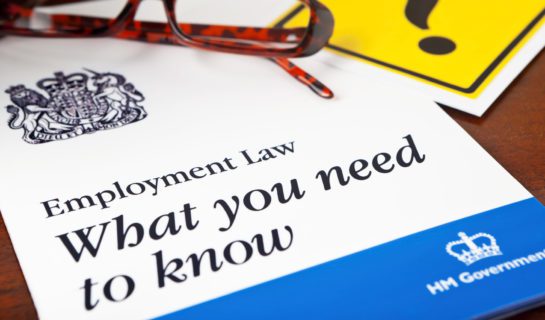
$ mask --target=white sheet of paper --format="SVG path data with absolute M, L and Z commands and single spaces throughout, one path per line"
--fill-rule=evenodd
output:
M 204 301 L 447 222 L 531 197 L 525 190 L 434 103 L 308 59 L 299 61 L 308 71 L 335 88 L 336 98 L 331 101 L 320 99 L 266 60 L 113 40 L 46 40 L 5 38 L 0 49 L 0 87 L 4 90 L 19 83 L 46 96 L 35 84 L 41 79 L 52 78 L 54 72 L 91 74 L 82 69 L 121 74 L 143 94 L 147 118 L 128 125 L 58 141 L 32 145 L 22 140 L 23 129 L 13 130 L 7 124 L 9 113 L 0 111 L 0 209 L 41 319 L 68 319 L 147 318 L 178 310 Z M 162 251 L 165 261 L 214 248 L 220 254 L 232 240 L 250 240 L 258 233 L 270 240 L 271 230 L 277 229 L 285 242 L 287 225 L 293 230 L 293 242 L 288 250 L 265 257 L 255 255 L 241 265 L 227 263 L 214 273 L 205 265 L 197 278 L 188 263 L 183 267 L 188 279 L 180 284 L 169 280 L 159 289 L 155 253 Z M 156 195 L 149 184 L 141 194 L 114 199 L 105 210 L 97 205 L 70 212 L 64 201 L 88 195 L 98 204 L 96 194 L 107 189 L 115 193 L 115 181 L 123 188 L 159 177 L 221 161 L 228 157 L 235 169 L 174 185 L 158 187 Z M 230 230 L 219 231 L 230 224 L 226 214 L 215 202 L 221 198 L 231 205 L 235 195 L 241 198 L 253 189 L 269 190 L 279 182 L 287 188 L 293 178 L 305 192 L 304 198 L 280 204 L 274 193 L 269 207 L 259 212 L 241 207 Z M 394 170 L 387 174 L 374 171 L 369 179 L 362 181 L 353 179 L 344 187 L 333 178 L 332 188 L 327 192 L 315 174 L 339 165 L 346 173 L 351 163 L 359 158 L 371 162 L 376 153 L 391 153 Z M 57 236 L 93 226 L 91 241 L 96 244 L 102 224 L 109 221 L 96 257 L 84 252 L 77 263 Z M 102 291 L 108 280 L 119 275 L 129 275 L 136 285 L 131 295 L 121 302 L 110 302 Z M 182 231 L 152 241 L 147 230 L 154 219 L 173 211 Z M 135 241 L 135 230 L 130 231 L 124 249 L 118 250 L 115 218 L 122 215 L 126 226 L 138 222 L 147 229 L 141 244 L 128 248 L 127 243 Z M 406 143 L 409 134 L 425 160 L 405 168 L 395 163 L 395 155 Z M 292 143 L 294 151 L 249 165 L 241 151 L 245 151 L 255 161 L 265 154 L 264 149 Z M 85 310 L 83 285 L 86 279 L 93 279 L 92 302 L 99 301 L 92 310 Z M 191 216 L 200 222 L 194 230 L 189 230 L 181 211 L 188 202 L 195 208 Z M 119 277 L 109 285 L 113 299 L 122 300 L 126 287 Z M 0 105 L 14 104 L 8 94 L 2 94 Z M 47 200 L 52 207 L 53 217 L 48 217 L 44 205 Z M 75 246 L 81 246 L 74 234 L 68 235 Z M 254 192 L 254 206 L 263 205 Z

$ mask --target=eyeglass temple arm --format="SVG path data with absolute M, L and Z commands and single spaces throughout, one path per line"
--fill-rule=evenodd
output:
M 179 25 L 181 30 L 186 34 L 190 36 L 214 37 L 221 38 L 245 40 L 269 42 L 292 43 L 300 41 L 305 36 L 306 28 L 259 28 L 255 27 L 249 28 L 242 26 L 212 25 L 183 23 Z M 72 28 L 76 26 L 92 26 L 96 24 L 104 24 L 112 21 L 110 19 L 86 16 L 68 15 L 50 15 L 51 22 L 56 27 Z M 131 30 L 161 33 L 167 31 L 171 32 L 169 25 L 164 23 L 141 21 L 132 21 L 128 26 Z
M 279 66 L 288 73 L 294 78 L 298 81 L 306 86 L 310 89 L 316 94 L 323 98 L 327 99 L 331 99 L 334 97 L 334 93 L 327 86 L 311 75 L 302 69 L 286 58 L 266 58 Z
M 148 22 L 135 21 L 125 27 L 125 29 L 119 33 L 114 35 L 114 37 L 123 39 L 141 41 L 151 43 L 156 43 L 176 45 L 182 45 L 170 29 L 169 25 L 164 23 Z M 220 32 L 234 28 L 240 28 L 229 26 L 215 26 L 188 24 L 182 24 L 181 26 L 185 33 L 192 36 L 234 39 L 225 41 L 232 43 L 235 40 L 246 40 L 276 42 L 284 42 L 286 33 L 282 33 L 280 29 L 262 29 L 268 32 L 260 32 L 247 34 L 245 38 L 235 38 L 233 34 L 228 32 Z M 286 58 L 267 58 L 271 61 L 278 65 L 295 79 L 309 88 L 318 95 L 323 98 L 329 99 L 334 97 L 333 92 L 325 85 Z M 97 22 L 97 18 L 61 15 L 55 16 L 51 16 L 54 26 L 84 26 L 92 23 Z M 299 29 L 292 29 L 296 37 L 300 37 L 304 36 Z M 203 29 L 213 29 L 213 31 L 207 32 L 202 32 Z M 280 32 L 269 32 L 271 30 Z
M 200 24 L 180 24 L 180 29 L 186 34 L 190 36 L 199 36 L 213 38 L 229 38 L 245 40 L 269 42 L 292 43 L 299 41 L 305 36 L 306 28 L 261 28 L 253 27 L 251 28 L 240 26 L 212 25 Z M 47 15 L 51 21 L 52 27 L 68 29 L 69 30 L 79 26 L 91 27 L 94 25 L 104 25 L 113 22 L 113 20 L 105 18 L 86 16 L 59 14 Z M 139 30 L 143 29 L 149 32 L 164 32 L 167 28 L 170 32 L 170 28 L 166 23 L 144 22 L 133 21 L 130 24 L 131 29 Z M 16 11 L 20 18 L 30 18 L 32 9 L 22 7 L 15 4 Z M 52 0 L 55 1 L 64 1 L 69 2 L 75 0 Z M 82 0 L 86 2 L 91 0 Z
M 91 1 L 96 1 L 94 0 L 19 0 L 18 3 L 19 5 L 30 8 L 30 7 L 41 6 L 49 6 L 60 5 L 64 4 L 77 3 Z
M 334 97 L 333 92 L 325 85 L 317 79 L 297 66 L 286 58 L 266 58 L 279 66 L 295 79 L 306 86 L 319 96 L 326 99 L 330 99 Z M 182 45 L 174 34 L 165 32 L 163 33 L 157 33 L 140 30 L 129 30 L 127 29 L 113 36 L 115 37 L 129 40 L 133 40 L 156 43 L 176 45 Z

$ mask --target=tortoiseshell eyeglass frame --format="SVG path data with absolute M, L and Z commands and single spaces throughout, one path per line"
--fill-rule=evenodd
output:
M 89 37 L 112 37 L 156 43 L 174 44 L 207 50 L 264 57 L 270 59 L 323 98 L 333 98 L 332 91 L 316 79 L 290 62 L 287 58 L 308 56 L 316 53 L 326 45 L 333 32 L 334 20 L 329 9 L 316 0 L 300 0 L 302 9 L 306 6 L 310 13 L 309 25 L 305 28 L 266 28 L 193 24 L 185 24 L 177 22 L 175 11 L 176 0 L 162 0 L 167 16 L 168 24 L 135 21 L 134 17 L 142 0 L 129 0 L 116 19 L 106 19 L 94 17 L 58 14 L 50 16 L 51 23 L 48 29 L 35 30 L 18 26 L 16 20 L 31 17 L 35 6 L 43 7 L 94 0 L 42 0 L 12 1 L 0 0 L 0 35 L 10 35 L 36 37 L 66 38 Z M 272 44 L 292 44 L 292 47 L 279 47 Z

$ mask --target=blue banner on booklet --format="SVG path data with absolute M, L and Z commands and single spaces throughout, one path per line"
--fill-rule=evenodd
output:
M 342 318 L 363 319 L 418 319 L 427 318 L 456 319 L 489 316 L 528 307 L 545 296 L 545 281 L 539 281 L 545 276 L 545 208 L 534 198 L 525 200 L 446 224 L 286 276 L 183 310 L 166 315 L 159 319 L 201 319 L 225 317 L 236 319 L 317 319 L 321 318 L 336 319 Z

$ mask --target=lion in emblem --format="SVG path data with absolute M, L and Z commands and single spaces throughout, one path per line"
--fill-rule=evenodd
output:
M 52 108 L 48 107 L 49 100 L 41 94 L 22 85 L 19 85 L 5 91 L 10 94 L 11 101 L 16 105 L 8 105 L 6 108 L 10 116 L 8 120 L 8 124 L 11 129 L 24 129 L 23 139 L 28 142 L 34 144 L 42 142 L 34 138 L 35 131 L 41 127 L 46 128 L 52 132 L 58 133 L 70 129 L 70 127 L 53 121 L 47 116 L 47 112 L 52 111 Z

